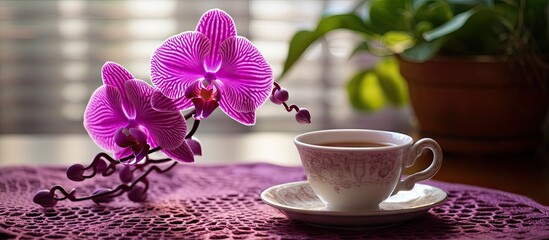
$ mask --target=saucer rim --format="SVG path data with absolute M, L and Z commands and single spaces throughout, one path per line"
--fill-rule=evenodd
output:
M 282 187 L 290 185 L 298 186 L 310 183 L 306 180 L 304 181 L 298 181 L 285 183 L 272 186 L 262 191 L 260 195 L 261 198 L 264 203 L 279 210 L 288 211 L 296 213 L 312 215 L 335 216 L 363 217 L 368 216 L 391 216 L 395 215 L 417 213 L 423 211 L 427 211 L 432 208 L 443 204 L 448 198 L 448 193 L 442 189 L 428 184 L 420 183 L 416 183 L 412 191 L 419 185 L 425 186 L 433 189 L 443 194 L 443 197 L 429 204 L 419 206 L 410 208 L 402 209 L 369 210 L 350 211 L 344 210 L 329 210 L 331 209 L 317 210 L 305 209 L 281 204 L 277 202 L 270 201 L 266 195 L 269 192 Z

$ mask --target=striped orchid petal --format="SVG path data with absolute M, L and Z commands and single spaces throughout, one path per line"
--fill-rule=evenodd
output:
M 190 138 L 186 139 L 186 143 L 188 144 L 192 151 L 194 155 L 199 156 L 203 155 L 202 154 L 202 151 L 201 144 L 199 139 L 193 136 Z
M 128 119 L 124 113 L 122 106 L 122 98 L 120 93 L 114 86 L 104 85 L 100 87 L 93 93 L 85 110 L 84 117 L 84 126 L 91 138 L 98 146 L 107 151 L 114 152 L 119 151 L 121 148 L 116 145 L 113 137 L 118 129 L 127 125 Z
M 147 129 L 150 135 L 159 146 L 166 150 L 171 150 L 176 148 L 183 144 L 186 131 L 186 124 L 184 118 L 179 112 L 161 112 L 157 111 L 152 108 L 150 99 L 154 92 L 153 88 L 145 82 L 141 80 L 131 80 L 126 82 L 125 87 L 129 99 L 134 105 L 136 109 L 136 116 L 135 121 Z
M 178 148 L 170 150 L 163 150 L 163 153 L 174 160 L 181 162 L 185 162 L 189 163 L 190 162 L 194 162 L 194 156 L 193 152 L 190 146 L 186 143 L 182 143 Z
M 236 28 L 233 20 L 230 15 L 223 11 L 219 9 L 213 9 L 203 14 L 197 26 L 196 31 L 202 33 L 207 36 L 211 44 L 211 48 L 205 62 L 205 65 L 208 71 L 215 71 L 219 66 L 221 62 L 221 58 L 218 52 L 221 45 L 224 40 L 230 37 L 233 37 L 237 35 Z
M 222 59 L 222 65 L 217 73 L 217 77 L 223 84 L 219 84 L 222 95 L 221 101 L 225 103 L 225 107 L 230 106 L 235 110 L 239 112 L 250 112 L 254 111 L 265 102 L 271 92 L 273 81 L 272 71 L 270 66 L 255 46 L 245 38 L 241 37 L 231 37 L 223 42 L 220 48 L 220 52 Z
M 128 117 L 132 117 L 135 116 L 135 110 L 132 104 L 130 104 L 125 92 L 124 88 L 124 84 L 127 80 L 134 79 L 134 76 L 122 66 L 114 62 L 106 62 L 102 68 L 102 74 L 103 84 L 115 87 L 121 95 L 122 103 Z
M 160 91 L 155 91 L 152 96 L 151 101 L 152 106 L 155 110 L 160 111 L 178 111 L 184 109 L 188 109 L 192 107 L 193 106 L 192 102 L 187 99 L 186 97 L 182 97 L 174 99 L 171 99 L 162 94 Z
M 210 49 L 210 42 L 204 34 L 197 32 L 185 32 L 171 37 L 164 42 L 153 54 L 151 60 L 151 81 L 162 93 L 169 98 L 174 99 L 182 97 L 187 86 L 197 80 L 203 78 L 205 73 L 204 64 L 205 59 Z
M 221 101 L 219 106 L 222 111 L 230 117 L 236 121 L 242 124 L 247 126 L 251 126 L 255 124 L 256 120 L 256 116 L 255 112 L 241 112 L 234 109 L 231 105 L 226 103 L 226 102 Z

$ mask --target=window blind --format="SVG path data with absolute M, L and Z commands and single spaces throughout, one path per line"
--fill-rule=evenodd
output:
M 105 61 L 114 61 L 124 66 L 138 78 L 149 82 L 149 66 L 151 53 L 167 38 L 184 31 L 194 30 L 198 20 L 204 12 L 212 8 L 222 8 L 234 18 L 239 35 L 249 38 L 261 51 L 273 68 L 275 77 L 280 75 L 291 36 L 300 29 L 313 28 L 323 12 L 346 11 L 354 4 L 351 0 L 320 1 L 314 0 L 236 0 L 230 1 L 154 0 L 116 0 L 112 1 L 58 0 L 0 0 L 0 134 L 27 133 L 84 133 L 82 118 L 87 101 L 95 89 L 101 85 L 101 67 Z M 356 68 L 357 62 L 348 62 L 348 56 L 356 40 L 351 33 L 337 32 L 328 36 L 327 40 L 312 47 L 281 83 L 286 88 L 290 90 L 290 102 L 309 109 L 313 115 L 314 125 L 303 126 L 296 123 L 292 113 L 285 112 L 282 106 L 266 103 L 257 112 L 257 125 L 251 128 L 240 125 L 219 111 L 201 123 L 201 132 L 252 131 L 303 131 L 314 128 L 351 127 L 360 125 L 352 120 L 353 112 L 349 107 L 345 90 L 345 81 Z M 363 60 L 358 65 L 365 65 Z

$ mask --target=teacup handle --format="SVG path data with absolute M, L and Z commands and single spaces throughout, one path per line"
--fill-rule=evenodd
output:
M 430 138 L 424 138 L 419 140 L 411 146 L 403 162 L 402 169 L 407 168 L 412 166 L 417 158 L 422 152 L 425 149 L 430 149 L 433 153 L 433 158 L 432 162 L 429 167 L 419 172 L 413 174 L 407 177 L 403 180 L 399 181 L 395 189 L 392 194 L 393 195 L 401 191 L 411 190 L 414 186 L 416 182 L 429 179 L 433 177 L 437 173 L 440 168 L 442 164 L 443 156 L 441 148 L 437 142 Z

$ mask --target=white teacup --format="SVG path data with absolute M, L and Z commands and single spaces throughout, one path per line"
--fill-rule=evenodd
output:
M 336 129 L 310 132 L 299 135 L 294 140 L 309 182 L 316 195 L 326 204 L 329 209 L 340 210 L 367 210 L 378 209 L 381 202 L 400 191 L 405 190 L 411 190 L 416 182 L 432 178 L 442 165 L 442 151 L 438 143 L 432 139 L 424 138 L 414 143 L 412 137 L 400 133 L 374 130 L 348 129 Z M 424 149 L 430 149 L 433 153 L 433 161 L 427 169 L 411 175 L 400 181 L 404 168 L 412 166 L 416 159 Z

